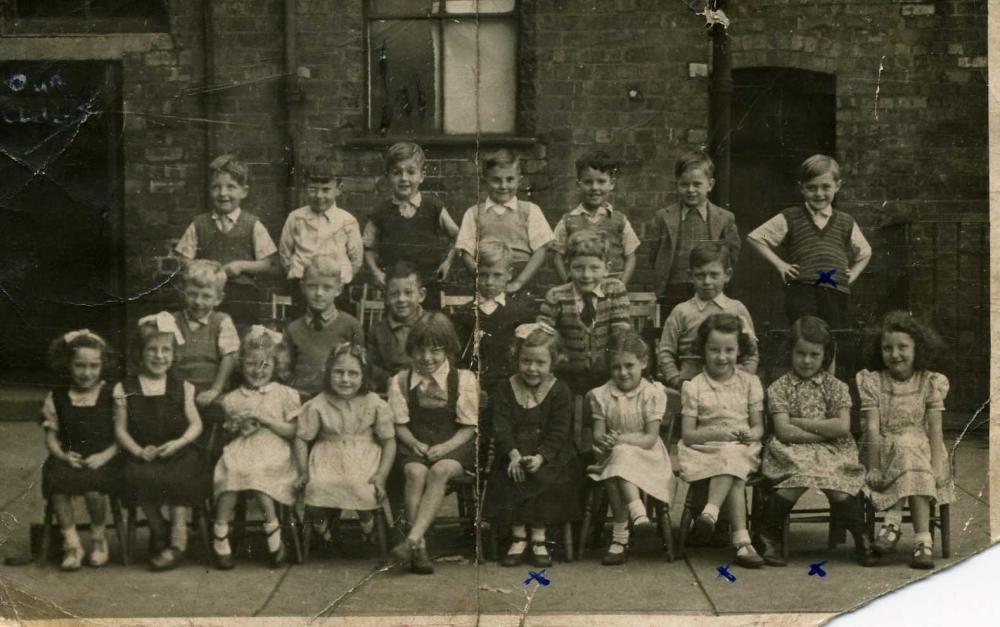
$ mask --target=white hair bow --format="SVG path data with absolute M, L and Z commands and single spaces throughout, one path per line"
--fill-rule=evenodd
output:
M 515 330 L 514 334 L 517 339 L 524 340 L 528 338 L 533 332 L 537 330 L 550 335 L 556 335 L 555 329 L 546 323 L 542 322 L 520 324 Z
M 263 336 L 268 336 L 275 345 L 281 344 L 283 341 L 283 335 L 278 332 L 261 325 L 255 324 L 251 326 L 244 339 L 255 338 Z
M 102 338 L 88 329 L 81 329 L 68 332 L 64 334 L 63 339 L 66 344 L 68 344 L 80 337 L 88 337 L 92 338 L 103 346 L 104 342 Z
M 155 314 L 149 315 L 139 319 L 138 324 L 140 327 L 148 324 L 155 324 L 159 333 L 172 333 L 177 344 L 182 345 L 186 343 L 183 335 L 177 325 L 173 315 L 166 311 L 162 311 Z

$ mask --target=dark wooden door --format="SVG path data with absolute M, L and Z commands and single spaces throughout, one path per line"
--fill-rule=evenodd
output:
M 805 158 L 816 153 L 834 154 L 835 148 L 836 120 L 835 78 L 831 75 L 789 68 L 750 68 L 733 71 L 734 85 L 731 184 L 731 210 L 735 213 L 739 231 L 742 237 L 786 207 L 802 202 L 796 181 L 798 167 Z M 787 328 L 780 278 L 769 263 L 745 245 L 729 291 L 732 296 L 744 302 L 749 309 L 756 325 L 762 328 Z
M 43 62 L 8 61 L 0 63 L 0 283 L 0 381 L 44 381 L 46 347 L 53 337 L 70 329 L 89 328 L 118 345 L 124 316 L 122 284 L 121 201 L 122 197 L 120 68 L 116 63 L 47 61 Z

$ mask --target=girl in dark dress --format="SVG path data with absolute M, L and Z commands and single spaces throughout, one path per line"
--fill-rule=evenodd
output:
M 473 468 L 479 407 L 479 388 L 474 373 L 454 367 L 459 347 L 454 328 L 445 314 L 431 313 L 415 323 L 407 337 L 406 350 L 411 359 L 411 369 L 401 371 L 389 381 L 389 403 L 394 415 L 396 438 L 399 447 L 396 462 L 405 476 L 405 505 L 407 520 L 412 524 L 407 537 L 391 551 L 398 562 L 410 564 L 411 570 L 419 574 L 431 574 L 434 570 L 426 549 L 424 535 L 433 522 L 444 496 L 449 479 L 462 476 L 465 468 Z
M 77 533 L 72 496 L 83 495 L 90 520 L 92 547 L 89 563 L 98 568 L 108 562 L 108 547 L 105 535 L 106 513 L 105 494 L 116 493 L 120 477 L 120 466 L 112 416 L 111 390 L 101 376 L 109 368 L 110 354 L 104 339 L 85 329 L 67 333 L 54 341 L 49 350 L 52 369 L 69 381 L 50 392 L 44 400 L 41 413 L 49 455 L 42 468 L 42 493 L 50 501 L 63 535 L 65 553 L 61 569 L 71 571 L 80 569 L 85 553 Z
M 161 312 L 139 320 L 141 350 L 138 375 L 130 377 L 114 388 L 115 430 L 119 444 L 129 455 L 124 464 L 124 477 L 131 496 L 135 498 L 147 518 L 155 547 L 163 546 L 167 537 L 167 524 L 161 513 L 161 505 L 167 505 L 170 511 L 169 545 L 151 558 L 151 568 L 156 571 L 169 570 L 180 562 L 187 546 L 187 521 L 191 506 L 204 501 L 210 493 L 211 475 L 206 468 L 203 451 L 192 445 L 202 432 L 202 424 L 195 402 L 195 387 L 171 374 L 175 345 L 184 343 L 184 339 L 169 312 Z
M 552 369 L 560 354 L 560 338 L 553 328 L 543 322 L 520 325 L 515 331 L 514 362 L 518 372 L 494 390 L 493 421 L 496 450 L 485 513 L 499 525 L 511 527 L 513 540 L 508 553 L 500 560 L 503 566 L 519 566 L 528 547 L 527 527 L 531 529 L 531 563 L 538 567 L 549 567 L 552 563 L 545 541 L 546 525 L 574 521 L 579 515 L 581 466 L 572 438 L 572 393 L 567 385 L 553 376 Z

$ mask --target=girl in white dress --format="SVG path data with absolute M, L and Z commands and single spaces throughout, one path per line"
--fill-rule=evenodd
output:
M 704 356 L 704 371 L 682 385 L 682 439 L 677 448 L 682 480 L 690 482 L 709 479 L 708 501 L 694 525 L 691 541 L 707 542 L 711 538 L 721 507 L 726 504 L 733 531 L 732 541 L 736 551 L 735 563 L 746 568 L 759 568 L 764 562 L 752 546 L 746 524 L 745 482 L 748 476 L 759 468 L 763 430 L 763 389 L 757 377 L 736 367 L 738 361 L 752 353 L 753 345 L 738 316 L 722 313 L 711 315 L 699 326 L 697 344 L 699 354 Z
M 253 325 L 243 340 L 240 353 L 240 366 L 243 384 L 220 401 L 226 417 L 224 427 L 236 436 L 225 447 L 214 471 L 214 493 L 216 500 L 216 515 L 213 547 L 218 568 L 226 570 L 233 568 L 228 532 L 239 492 L 252 491 L 264 514 L 264 528 L 267 538 L 271 567 L 276 568 L 284 563 L 285 555 L 275 503 L 292 506 L 295 501 L 295 482 L 299 475 L 293 460 L 291 441 L 296 435 L 296 417 L 300 404 L 298 392 L 273 380 L 275 356 L 282 344 L 282 335 L 258 325 Z
M 323 392 L 303 405 L 299 419 L 295 448 L 295 458 L 301 473 L 300 483 L 305 489 L 304 499 L 309 519 L 315 523 L 318 536 L 328 543 L 332 540 L 328 517 L 331 509 L 344 509 L 357 511 L 366 543 L 370 541 L 374 527 L 374 515 L 386 496 L 385 484 L 396 454 L 395 432 L 392 413 L 387 403 L 374 393 L 370 365 L 364 347 L 353 343 L 345 343 L 336 347 L 327 358 Z

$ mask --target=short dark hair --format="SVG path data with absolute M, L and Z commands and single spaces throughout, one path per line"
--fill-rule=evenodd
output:
M 210 178 L 223 174 L 227 174 L 233 178 L 233 180 L 241 186 L 247 185 L 248 179 L 248 169 L 247 165 L 232 154 L 224 154 L 214 159 L 209 165 Z
M 874 335 L 869 349 L 867 362 L 870 370 L 877 372 L 886 368 L 882 355 L 882 338 L 886 333 L 899 332 L 909 335 L 914 343 L 914 370 L 934 370 L 943 347 L 943 343 L 940 337 L 929 324 L 922 321 L 908 312 L 898 310 L 887 313 L 883 319 L 879 332 Z
M 484 156 L 481 162 L 480 171 L 480 175 L 484 176 L 492 169 L 496 167 L 516 167 L 520 172 L 520 159 L 514 152 L 506 148 L 501 148 Z
M 625 353 L 630 353 L 636 356 L 642 363 L 647 364 L 649 355 L 649 347 L 639 334 L 632 329 L 616 331 L 610 335 L 606 348 L 605 355 L 606 364 L 610 369 L 611 361 L 614 355 Z
M 455 358 L 461 350 L 456 331 L 451 321 L 445 314 L 438 312 L 432 312 L 414 323 L 407 337 L 405 351 L 407 355 L 412 355 L 418 348 L 427 347 L 436 347 L 443 348 L 448 356 L 449 361 L 454 365 Z
M 412 276 L 416 279 L 418 287 L 423 286 L 419 271 L 413 263 L 405 260 L 400 260 L 387 269 L 386 276 L 386 284 L 393 279 L 406 279 Z
M 721 263 L 724 269 L 731 269 L 731 258 L 728 247 L 716 241 L 700 241 L 691 250 L 689 257 L 689 268 L 693 270 L 703 265 L 717 261 Z
M 696 353 L 703 358 L 708 336 L 714 331 L 725 334 L 736 334 L 738 342 L 738 363 L 742 363 L 747 358 L 756 353 L 754 343 L 744 328 L 742 319 L 738 316 L 727 313 L 717 313 L 711 315 L 700 324 L 697 331 Z
M 70 377 L 70 365 L 75 355 L 77 349 L 85 348 L 101 351 L 101 376 L 106 377 L 117 367 L 116 353 L 101 336 L 88 330 L 83 330 L 73 333 L 74 337 L 67 342 L 67 338 L 71 333 L 61 335 L 52 341 L 48 349 L 48 360 L 51 370 L 64 381 Z
M 304 169 L 304 177 L 306 181 L 325 182 L 340 180 L 340 161 L 333 157 L 325 155 L 320 155 L 309 162 Z
M 366 349 L 361 345 L 354 342 L 345 342 L 332 349 L 327 358 L 324 371 L 325 375 L 323 387 L 326 392 L 335 394 L 331 384 L 331 374 L 337 359 L 343 355 L 350 355 L 358 360 L 362 370 L 362 381 L 357 395 L 368 394 L 373 388 L 373 381 L 372 368 L 367 355 Z
M 619 163 L 603 151 L 594 151 L 583 154 L 575 163 L 576 173 L 578 178 L 582 175 L 583 171 L 588 168 L 607 174 L 613 178 L 617 176 L 619 171 Z
M 704 150 L 695 150 L 684 153 L 676 160 L 674 170 L 675 178 L 679 179 L 686 171 L 693 169 L 701 169 L 707 177 L 714 178 L 714 164 L 710 156 Z
M 823 346 L 822 368 L 826 370 L 832 362 L 836 353 L 836 344 L 835 339 L 827 323 L 816 316 L 806 315 L 801 317 L 792 324 L 789 337 L 788 347 L 789 351 L 793 350 L 796 343 L 800 340 Z

